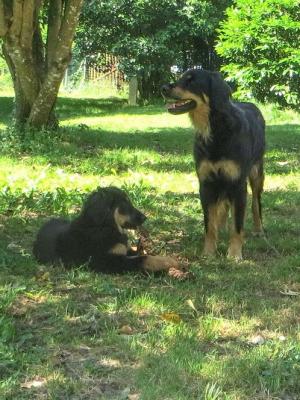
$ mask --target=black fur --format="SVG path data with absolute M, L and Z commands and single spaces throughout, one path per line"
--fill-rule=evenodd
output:
M 123 254 L 115 254 L 116 246 L 127 249 L 128 238 L 123 229 L 128 228 L 134 229 L 145 221 L 146 217 L 132 205 L 127 195 L 121 190 L 114 187 L 98 189 L 88 197 L 79 216 L 72 221 L 55 218 L 45 223 L 38 232 L 34 245 L 33 252 L 38 261 L 42 263 L 53 264 L 62 263 L 68 267 L 86 264 L 94 271 L 108 273 L 116 273 L 139 270 L 143 269 L 146 256 L 135 255 L 133 251 L 129 250 Z
M 174 101 L 168 110 L 173 114 L 179 114 L 188 111 L 196 129 L 194 148 L 194 157 L 200 183 L 200 197 L 204 215 L 206 238 L 217 236 L 217 232 L 212 231 L 210 223 L 209 209 L 214 205 L 224 201 L 231 205 L 233 212 L 233 234 L 239 235 L 243 232 L 244 217 L 246 204 L 247 178 L 249 177 L 253 195 L 253 202 L 252 207 L 254 218 L 255 229 L 258 233 L 262 231 L 261 218 L 261 195 L 264 177 L 263 170 L 263 158 L 265 147 L 265 124 L 263 116 L 257 107 L 251 103 L 231 101 L 231 90 L 219 73 L 196 69 L 188 70 L 177 82 L 162 86 L 162 94 L 169 101 Z M 226 174 L 219 166 L 228 161 L 237 167 L 237 176 Z M 212 166 L 211 172 L 205 175 L 200 168 L 206 164 Z M 231 251 L 234 246 L 230 245 L 229 254 L 241 259 L 241 254 L 237 251 Z M 206 115 L 209 134 L 202 125 Z M 181 103 L 182 99 L 189 100 L 185 104 Z M 206 249 L 206 253 L 213 253 L 213 250 Z M 235 240 L 232 235 L 231 243 Z

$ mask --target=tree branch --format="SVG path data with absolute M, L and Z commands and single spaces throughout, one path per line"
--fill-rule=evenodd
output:
M 44 80 L 46 72 L 44 48 L 44 44 L 42 38 L 41 30 L 39 25 L 38 24 L 36 28 L 34 31 L 33 41 L 32 54 L 35 66 L 36 66 L 40 79 L 41 85 Z
M 23 9 L 23 17 L 21 35 L 21 46 L 27 49 L 31 49 L 32 47 L 32 43 L 34 24 L 35 4 L 35 0 L 24 0 Z
M 49 5 L 48 16 L 48 21 L 47 44 L 46 46 L 47 50 L 47 64 L 49 68 L 53 60 L 54 56 L 56 50 L 58 37 L 61 26 L 62 12 L 62 0 L 52 0 Z
M 57 58 L 62 59 L 67 58 L 70 51 L 78 21 L 83 1 L 84 0 L 67 0 L 66 3 L 61 28 L 59 33 L 57 49 Z
M 22 0 L 13 0 L 13 7 L 12 24 L 10 28 L 10 32 L 9 32 L 11 37 L 19 37 L 21 33 L 22 24 L 23 4 Z
M 8 30 L 8 26 L 5 18 L 4 5 L 3 0 L 0 0 L 0 37 L 4 37 L 6 34 Z
M 63 18 L 63 21 L 60 29 L 58 42 L 55 51 L 53 59 L 49 68 L 43 84 L 38 96 L 32 108 L 28 121 L 28 125 L 40 126 L 45 123 L 45 116 L 51 112 L 56 99 L 58 90 L 66 68 L 70 60 L 71 47 L 75 32 L 77 26 L 83 0 L 67 0 Z

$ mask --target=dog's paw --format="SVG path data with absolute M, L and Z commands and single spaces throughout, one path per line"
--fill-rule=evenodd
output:
M 195 278 L 194 274 L 191 272 L 186 270 L 174 268 L 170 268 L 168 272 L 168 275 L 171 277 L 181 281 Z
M 242 258 L 242 253 L 241 249 L 238 249 L 230 247 L 228 250 L 227 257 L 227 258 L 231 259 L 235 261 L 242 261 L 243 257 Z
M 143 265 L 146 270 L 154 272 L 157 271 L 168 270 L 171 268 L 180 269 L 180 267 L 178 261 L 173 258 L 169 257 L 159 256 L 147 256 L 144 261 Z

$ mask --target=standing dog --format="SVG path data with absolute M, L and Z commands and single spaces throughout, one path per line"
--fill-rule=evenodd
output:
M 61 262 L 66 266 L 78 266 L 87 263 L 89 267 L 96 272 L 113 273 L 127 272 L 143 270 L 152 271 L 166 270 L 179 267 L 177 261 L 169 257 L 140 255 L 128 248 L 128 238 L 124 229 L 135 229 L 146 221 L 146 216 L 134 207 L 125 192 L 115 187 L 110 187 L 97 190 L 88 197 L 79 216 L 72 221 L 54 218 L 44 224 L 39 231 L 34 245 L 33 252 L 38 261 L 42 263 L 56 264 Z
M 253 103 L 231 101 L 231 90 L 219 73 L 197 69 L 187 71 L 177 82 L 162 86 L 162 93 L 169 104 L 168 111 L 172 114 L 188 113 L 196 131 L 194 146 L 194 156 L 198 178 L 200 183 L 200 198 L 204 214 L 205 234 L 204 255 L 211 255 L 215 254 L 219 227 L 224 223 L 228 213 L 228 209 L 231 208 L 233 223 L 228 252 L 228 256 L 237 259 L 242 259 L 243 230 L 247 192 L 247 179 L 249 178 L 252 194 L 252 210 L 254 222 L 254 229 L 257 234 L 263 233 L 261 203 L 261 194 L 263 190 L 264 175 L 263 168 L 263 158 L 265 147 L 265 124 L 263 116 L 257 107 Z

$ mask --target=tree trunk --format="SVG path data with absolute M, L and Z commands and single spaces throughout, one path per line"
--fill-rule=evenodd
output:
M 54 110 L 58 92 L 65 71 L 71 58 L 71 47 L 83 0 L 12 0 L 8 2 L 4 0 L 0 0 L 0 36 L 3 41 L 3 53 L 9 68 L 13 82 L 15 94 L 15 104 L 14 117 L 17 125 L 39 128 L 44 127 L 54 127 L 58 125 Z M 48 15 L 47 36 L 47 42 L 43 42 L 40 26 L 40 20 L 42 10 Z
M 130 106 L 136 106 L 137 104 L 137 99 L 138 85 L 138 81 L 136 76 L 134 76 L 130 78 L 129 83 L 129 98 L 128 102 Z

